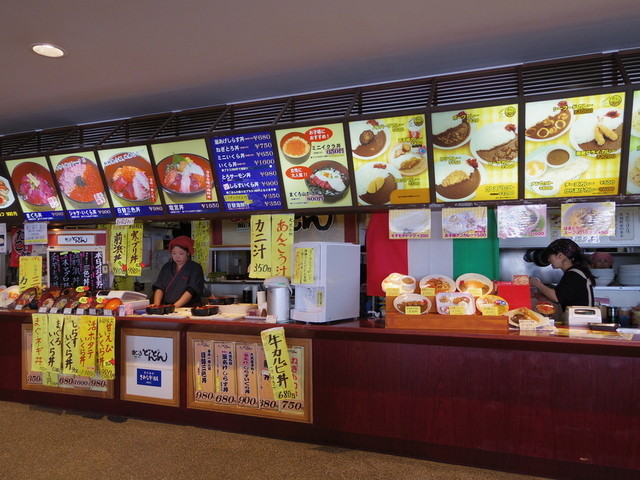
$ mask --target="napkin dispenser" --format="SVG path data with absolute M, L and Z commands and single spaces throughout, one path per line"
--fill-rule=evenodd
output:
M 564 324 L 576 326 L 580 325 L 585 326 L 590 323 L 602 323 L 601 311 L 599 307 L 577 306 L 567 306 L 564 315 Z

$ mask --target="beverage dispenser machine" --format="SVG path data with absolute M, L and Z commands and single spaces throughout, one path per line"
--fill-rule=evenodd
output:
M 291 311 L 291 320 L 311 323 L 322 323 L 358 317 L 359 313 L 360 281 L 360 245 L 332 242 L 300 242 L 293 245 L 293 273 L 292 284 L 294 292 L 294 307 Z

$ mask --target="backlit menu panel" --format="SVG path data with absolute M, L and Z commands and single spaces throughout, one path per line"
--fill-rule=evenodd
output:
M 352 205 L 350 178 L 347 162 L 344 128 L 342 123 L 276 131 L 287 204 L 289 209 L 312 208 L 330 208 Z
M 55 177 L 68 215 L 71 220 L 86 218 L 108 218 L 113 216 L 107 197 L 104 184 L 97 165 L 95 155 L 92 151 L 79 153 L 51 156 L 50 159 Z
M 98 151 L 99 158 L 104 171 L 109 193 L 118 216 L 122 217 L 156 215 L 163 214 L 164 210 L 156 186 L 148 151 L 146 146 L 136 146 Z
M 431 115 L 434 153 L 435 191 L 437 202 L 449 202 L 495 200 L 509 200 L 518 198 L 518 130 L 517 126 L 518 112 L 517 105 L 501 105 L 475 109 L 467 109 L 435 113 Z
M 17 193 L 26 221 L 35 221 L 61 220 L 66 218 L 63 208 L 56 190 L 54 181 L 46 159 L 42 157 L 26 159 L 6 161 L 12 185 Z
M 219 205 L 213 183 L 213 177 L 205 140 L 199 139 L 187 141 L 151 145 L 158 180 L 169 214 L 214 213 L 220 211 Z
M 5 221 L 8 219 L 21 217 L 20 208 L 9 179 L 9 175 L 5 174 L 3 170 L 0 170 L 1 173 L 0 178 L 0 221 Z
M 226 211 L 244 211 L 279 210 L 283 208 L 280 185 L 271 134 L 267 132 L 250 133 L 211 138 L 211 144 L 214 155 L 214 162 L 218 183 Z
M 624 92 L 526 103 L 525 111 L 525 198 L 577 197 L 582 196 L 615 195 L 620 191 L 619 178 L 624 125 Z
M 640 194 L 640 90 L 633 93 L 633 104 L 631 118 L 630 140 L 629 153 L 628 172 L 626 189 L 626 193 L 631 194 Z

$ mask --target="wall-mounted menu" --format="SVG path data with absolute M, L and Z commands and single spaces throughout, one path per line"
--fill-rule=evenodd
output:
M 10 180 L 8 179 L 9 175 L 5 176 L 0 176 L 0 222 L 4 221 L 11 218 L 17 218 L 21 216 L 18 203 L 16 200 L 14 193 L 12 189 Z
M 525 198 L 564 197 L 615 195 L 619 193 L 620 155 L 623 138 L 623 120 L 624 92 L 526 103 L 525 111 Z
M 98 151 L 100 162 L 103 168 L 110 196 L 118 216 L 122 217 L 156 215 L 165 213 L 159 197 L 146 145 L 105 150 Z
M 227 211 L 244 211 L 281 210 L 283 206 L 272 138 L 268 131 L 211 138 L 211 144 L 215 160 L 214 164 L 217 176 L 218 185 Z
M 283 179 L 288 209 L 309 208 L 326 208 L 351 206 L 352 202 L 349 185 L 350 177 L 347 161 L 343 124 L 332 124 L 276 131 Z
M 219 205 L 213 183 L 213 177 L 205 140 L 200 139 L 195 140 L 151 145 L 151 147 L 158 176 L 159 184 L 163 191 L 165 203 L 169 214 L 214 213 L 220 211 Z
M 640 194 L 640 91 L 635 91 L 633 97 L 633 104 L 631 120 L 629 156 L 627 184 L 626 189 L 626 193 L 631 194 Z
M 436 197 L 438 202 L 449 202 L 518 199 L 518 139 L 517 126 L 518 110 L 516 104 L 435 113 L 431 115 L 434 152 L 434 168 Z
M 426 128 L 424 115 L 413 115 L 400 117 L 375 119 L 350 122 L 349 127 L 359 205 L 407 204 L 412 203 L 429 203 L 430 197 L 426 141 Z
M 108 218 L 112 216 L 112 212 L 108 202 L 104 184 L 97 165 L 95 155 L 92 151 L 70 154 L 49 156 L 59 189 L 69 217 L 72 220 L 84 218 Z
M 26 220 L 33 221 L 62 220 L 66 218 L 46 158 L 41 157 L 21 160 L 7 160 L 6 163 L 14 190 L 16 191 Z

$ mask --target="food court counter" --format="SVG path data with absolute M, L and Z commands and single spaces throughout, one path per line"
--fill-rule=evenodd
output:
M 180 401 L 177 407 L 144 404 L 121 399 L 121 387 L 116 380 L 114 398 L 91 398 L 21 390 L 21 324 L 31 322 L 29 313 L 0 312 L 0 353 L 4 365 L 0 377 L 0 399 L 128 416 L 327 444 L 331 444 L 533 475 L 578 479 L 639 478 L 640 469 L 640 335 L 627 339 L 567 337 L 538 334 L 475 332 L 420 331 L 385 329 L 380 322 L 363 320 L 324 325 L 282 324 L 288 339 L 308 339 L 311 343 L 311 414 L 309 423 L 190 409 L 187 402 L 186 343 L 192 332 L 213 332 L 221 334 L 258 336 L 262 330 L 275 325 L 246 320 L 226 321 L 162 318 L 118 317 L 116 328 L 178 331 L 180 341 Z M 583 328 L 571 328 L 571 335 L 587 332 Z M 117 359 L 123 355 L 116 343 Z

